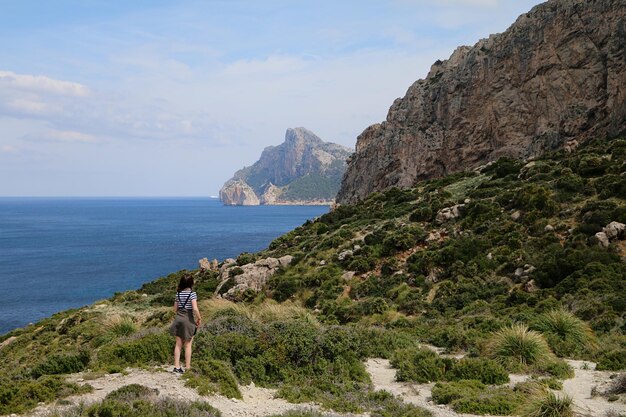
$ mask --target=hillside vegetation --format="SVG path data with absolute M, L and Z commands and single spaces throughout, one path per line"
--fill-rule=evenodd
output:
M 619 370 L 626 368 L 626 279 L 624 235 L 617 235 L 604 246 L 596 234 L 611 222 L 626 223 L 626 138 L 591 141 L 569 155 L 561 151 L 527 163 L 502 159 L 483 168 L 417 184 L 417 188 L 376 193 L 357 205 L 342 206 L 276 239 L 261 253 L 240 255 L 240 265 L 265 257 L 295 256 L 292 263 L 271 278 L 264 292 L 240 294 L 239 304 L 211 298 L 218 284 L 218 272 L 195 270 L 200 306 L 206 321 L 195 340 L 194 367 L 184 378 L 202 394 L 219 393 L 238 399 L 238 382 L 278 388 L 280 396 L 294 402 L 312 401 L 339 412 L 368 412 L 373 416 L 425 416 L 429 413 L 384 392 L 374 392 L 363 362 L 368 357 L 388 358 L 397 370 L 397 379 L 416 382 L 437 381 L 432 398 L 460 412 L 507 415 L 515 412 L 540 390 L 556 387 L 573 373 L 562 357 L 597 361 L 598 369 Z M 92 375 L 123 371 L 128 367 L 149 367 L 170 363 L 174 341 L 166 332 L 172 319 L 171 300 L 182 271 L 82 309 L 69 310 L 0 337 L 4 371 L 0 379 L 0 414 L 25 411 L 38 404 L 89 389 L 65 382 L 64 374 L 89 370 Z M 535 381 L 508 388 L 509 372 L 534 374 Z M 461 360 L 438 355 L 422 346 L 426 343 L 468 355 Z

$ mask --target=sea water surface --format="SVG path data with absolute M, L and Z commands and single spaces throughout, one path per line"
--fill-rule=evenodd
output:
M 222 260 L 245 251 L 251 252 L 263 249 L 276 237 L 329 210 L 327 206 L 261 206 L 233 207 L 223 206 L 219 200 L 206 198 L 0 198 L 0 286 L 4 295 L 0 308 L 0 334 L 68 308 L 79 307 L 110 296 L 115 292 L 138 288 L 143 283 L 179 270 L 197 268 L 198 260 L 204 257 Z

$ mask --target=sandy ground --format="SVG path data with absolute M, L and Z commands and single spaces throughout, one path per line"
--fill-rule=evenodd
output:
M 605 416 L 609 410 L 626 416 L 626 404 L 618 402 L 608 402 L 605 398 L 598 396 L 592 398 L 591 394 L 593 387 L 597 387 L 600 391 L 604 391 L 611 380 L 611 376 L 617 372 L 601 371 L 595 371 L 595 364 L 591 362 L 570 360 L 566 360 L 575 371 L 575 377 L 571 379 L 563 381 L 563 393 L 573 398 L 576 407 L 576 411 L 582 414 L 592 416 Z
M 73 375 L 67 380 L 81 384 L 89 384 L 95 389 L 92 393 L 65 398 L 74 405 L 81 403 L 90 404 L 102 401 L 107 394 L 123 386 L 131 384 L 139 384 L 159 391 L 157 395 L 186 401 L 205 401 L 222 412 L 223 417 L 260 417 L 283 413 L 289 410 L 312 409 L 319 409 L 313 404 L 292 404 L 280 398 L 274 398 L 275 390 L 252 386 L 239 386 L 243 396 L 243 400 L 232 399 L 217 395 L 208 397 L 204 397 L 198 394 L 196 390 L 185 386 L 185 380 L 164 368 L 153 371 L 138 369 L 129 369 L 127 373 L 108 374 L 95 379 L 85 380 L 83 373 Z M 27 415 L 35 417 L 45 416 L 53 409 L 59 410 L 70 406 L 55 407 L 48 405 L 42 405 Z
M 446 417 L 469 416 L 471 415 L 457 413 L 442 405 L 435 404 L 431 399 L 431 390 L 434 384 L 416 384 L 401 382 L 396 382 L 395 377 L 396 371 L 390 365 L 389 360 L 383 359 L 369 359 L 366 363 L 367 369 L 371 376 L 374 387 L 374 389 L 387 391 L 401 398 L 406 402 L 422 407 L 432 412 L 434 417 Z
M 131 384 L 140 384 L 158 391 L 159 396 L 189 401 L 205 401 L 221 411 L 224 417 L 262 417 L 283 413 L 289 410 L 320 409 L 314 404 L 292 404 L 280 398 L 275 398 L 275 390 L 257 387 L 252 384 L 240 387 L 244 400 L 229 399 L 222 396 L 202 397 L 194 389 L 184 386 L 185 380 L 176 374 L 170 372 L 168 367 L 154 370 L 130 369 L 125 374 L 109 374 L 92 379 L 86 374 L 74 374 L 67 380 L 81 384 L 90 384 L 95 389 L 92 393 L 66 398 L 72 404 L 89 404 L 100 401 L 109 393 L 123 386 Z M 602 397 L 591 397 L 592 388 L 597 387 L 600 391 L 604 390 L 615 373 L 595 371 L 595 364 L 581 361 L 568 361 L 575 370 L 575 378 L 564 381 L 562 394 L 574 397 L 576 409 L 581 415 L 604 417 L 608 411 L 626 415 L 626 404 L 619 402 L 610 403 Z M 432 412 L 434 417 L 474 417 L 473 415 L 456 413 L 446 406 L 435 404 L 431 398 L 431 390 L 434 384 L 414 384 L 395 381 L 395 372 L 387 359 L 369 359 L 365 364 L 371 376 L 373 385 L 376 390 L 385 390 L 401 398 L 405 401 L 424 408 Z M 42 405 L 27 415 L 35 417 L 42 417 L 48 414 L 53 408 L 58 410 L 69 406 Z M 511 375 L 511 386 L 526 379 L 525 375 Z M 329 413 L 328 416 L 341 416 Z
M 575 369 L 575 377 L 564 381 L 562 393 L 571 396 L 574 400 L 576 412 L 586 416 L 601 417 L 606 415 L 610 411 L 626 415 L 626 404 L 617 402 L 608 402 L 605 398 L 598 396 L 591 398 L 591 390 L 595 386 L 602 390 L 607 386 L 615 372 L 595 371 L 595 364 L 589 362 L 569 360 L 567 362 Z M 474 417 L 473 415 L 457 413 L 444 406 L 435 404 L 431 399 L 431 390 L 434 384 L 414 384 L 395 382 L 395 371 L 391 366 L 388 360 L 382 359 L 369 359 L 366 364 L 368 371 L 371 375 L 375 389 L 388 391 L 400 397 L 405 401 L 422 407 L 432 412 L 435 417 L 457 417 L 461 416 Z M 510 374 L 511 386 L 528 379 L 526 375 Z

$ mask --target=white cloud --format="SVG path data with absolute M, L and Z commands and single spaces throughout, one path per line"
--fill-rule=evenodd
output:
M 15 98 L 7 103 L 6 107 L 18 114 L 24 115 L 39 116 L 52 115 L 50 114 L 57 113 L 60 109 L 56 106 L 43 102 L 38 99 L 20 98 Z
M 19 74 L 9 71 L 0 71 L 0 83 L 17 89 L 45 93 L 49 93 L 68 96 L 83 97 L 89 95 L 89 89 L 85 86 L 79 83 L 54 79 L 49 77 L 38 75 Z
M 52 131 L 48 134 L 50 138 L 61 142 L 71 142 L 88 143 L 92 143 L 97 142 L 97 138 L 95 136 L 75 131 Z
M 73 143 L 94 143 L 102 141 L 99 138 L 93 135 L 82 132 L 71 130 L 48 130 L 40 133 L 32 134 L 28 134 L 22 137 L 23 140 L 38 142 L 50 142 Z

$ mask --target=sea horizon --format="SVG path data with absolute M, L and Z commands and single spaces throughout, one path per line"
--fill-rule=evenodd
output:
M 42 196 L 16 197 L 2 196 L 0 200 L 0 284 L 14 296 L 0 307 L 0 335 L 69 308 L 77 308 L 111 296 L 116 292 L 140 288 L 142 284 L 183 269 L 196 269 L 201 258 L 222 260 L 246 252 L 254 252 L 266 248 L 272 240 L 305 222 L 328 211 L 328 206 L 224 206 L 218 199 L 206 197 L 132 197 L 90 196 L 46 197 Z

